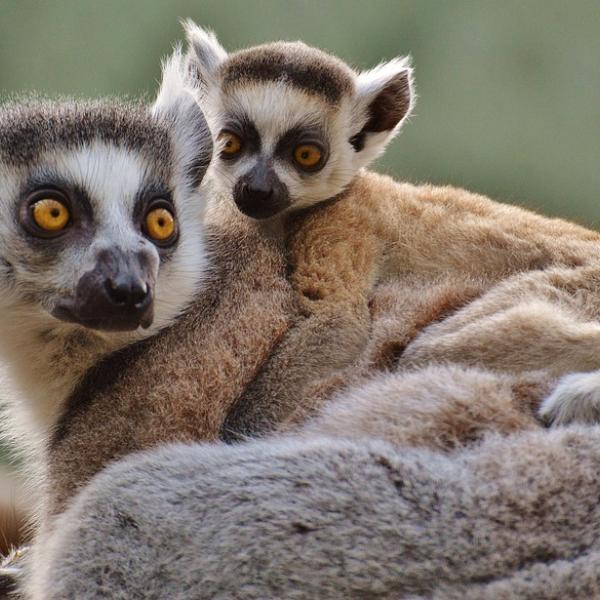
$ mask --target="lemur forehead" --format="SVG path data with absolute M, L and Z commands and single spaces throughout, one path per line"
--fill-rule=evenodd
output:
M 284 82 L 310 94 L 321 96 L 330 103 L 338 103 L 344 95 L 352 94 L 354 87 L 354 75 L 351 69 L 342 61 L 322 51 L 299 42 L 276 42 L 239 51 L 229 56 L 221 67 L 223 89 L 250 82 L 264 82 L 279 81 Z
M 11 166 L 27 166 L 41 155 L 58 147 L 66 149 L 79 148 L 99 141 L 141 153 L 155 164 L 166 164 L 171 154 L 171 143 L 166 125 L 160 122 L 150 114 L 147 108 L 140 104 L 97 102 L 33 102 L 25 101 L 0 107 L 0 161 Z

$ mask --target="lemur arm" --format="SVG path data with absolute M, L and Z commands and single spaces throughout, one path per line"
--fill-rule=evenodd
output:
M 379 242 L 374 236 L 364 235 L 357 237 L 336 233 L 341 223 L 333 223 L 327 214 L 318 211 L 289 225 L 287 244 L 291 283 L 296 295 L 298 314 L 292 328 L 279 344 L 255 380 L 238 400 L 223 425 L 222 438 L 231 441 L 264 433 L 275 428 L 302 404 L 311 383 L 321 380 L 351 365 L 357 360 L 367 343 L 370 329 L 369 299 L 372 286 L 376 280 L 381 252 Z

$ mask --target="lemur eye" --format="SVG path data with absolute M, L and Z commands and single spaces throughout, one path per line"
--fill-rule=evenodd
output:
M 167 245 L 171 243 L 175 240 L 176 232 L 176 225 L 175 218 L 172 212 L 163 206 L 159 206 L 150 209 L 146 215 L 144 223 L 144 229 L 146 234 L 151 240 L 160 245 Z
M 320 147 L 314 144 L 301 144 L 295 148 L 293 155 L 296 162 L 299 166 L 306 170 L 310 170 L 320 165 L 323 153 Z
M 70 212 L 63 202 L 53 198 L 42 198 L 31 205 L 31 214 L 34 222 L 40 229 L 51 234 L 60 232 L 68 225 L 70 218 Z
M 223 131 L 219 136 L 219 140 L 222 144 L 222 148 L 221 155 L 224 158 L 232 158 L 240 152 L 242 148 L 242 142 L 239 136 L 231 132 Z

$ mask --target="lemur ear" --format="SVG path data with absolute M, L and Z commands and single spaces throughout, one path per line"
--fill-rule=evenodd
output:
M 350 141 L 357 152 L 365 155 L 365 159 L 369 162 L 382 152 L 387 144 L 399 131 L 404 121 L 410 113 L 414 104 L 414 96 L 412 72 L 408 58 L 396 58 L 358 75 L 356 80 L 357 100 L 355 108 L 357 122 L 364 123 L 362 129 L 353 136 Z
M 177 46 L 171 56 L 162 63 L 162 80 L 157 97 L 152 107 L 152 114 L 168 122 L 175 154 L 174 161 L 174 166 L 177 176 L 183 178 L 194 187 L 198 186 L 202 180 L 210 162 L 212 154 L 212 138 L 203 113 L 198 104 L 189 85 L 187 77 L 187 62 L 182 53 L 181 47 Z
M 192 20 L 187 20 L 182 22 L 189 48 L 187 55 L 187 62 L 188 76 L 192 85 L 202 91 L 206 91 L 211 86 L 215 80 L 215 76 L 219 66 L 227 57 L 227 52 L 219 43 L 214 33 L 204 29 L 195 24 Z

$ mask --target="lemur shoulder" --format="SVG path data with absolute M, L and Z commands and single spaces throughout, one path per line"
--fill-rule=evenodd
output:
M 339 59 L 299 42 L 267 44 L 228 54 L 212 34 L 188 22 L 188 70 L 215 141 L 214 156 L 208 175 L 243 213 L 256 220 L 281 220 L 284 224 L 288 265 L 299 308 L 298 320 L 254 382 L 237 403 L 224 425 L 223 436 L 230 440 L 268 430 L 310 399 L 302 396 L 310 382 L 351 365 L 365 345 L 370 325 L 369 303 L 377 284 L 403 280 L 425 288 L 444 280 L 454 287 L 450 301 L 445 293 L 417 317 L 421 327 L 459 309 L 503 281 L 517 275 L 558 267 L 570 269 L 589 264 L 600 256 L 600 234 L 559 219 L 551 219 L 456 188 L 410 185 L 364 170 L 398 132 L 414 107 L 412 72 L 408 60 L 399 57 L 366 72 L 356 72 Z M 579 369 L 576 356 L 570 363 L 555 371 L 560 374 Z M 548 352 L 539 354 L 539 368 L 545 368 L 554 360 Z M 485 368 L 487 357 L 492 362 L 493 349 L 483 355 L 479 365 Z M 478 344 L 494 347 L 493 334 Z M 518 319 L 513 328 L 521 330 Z

